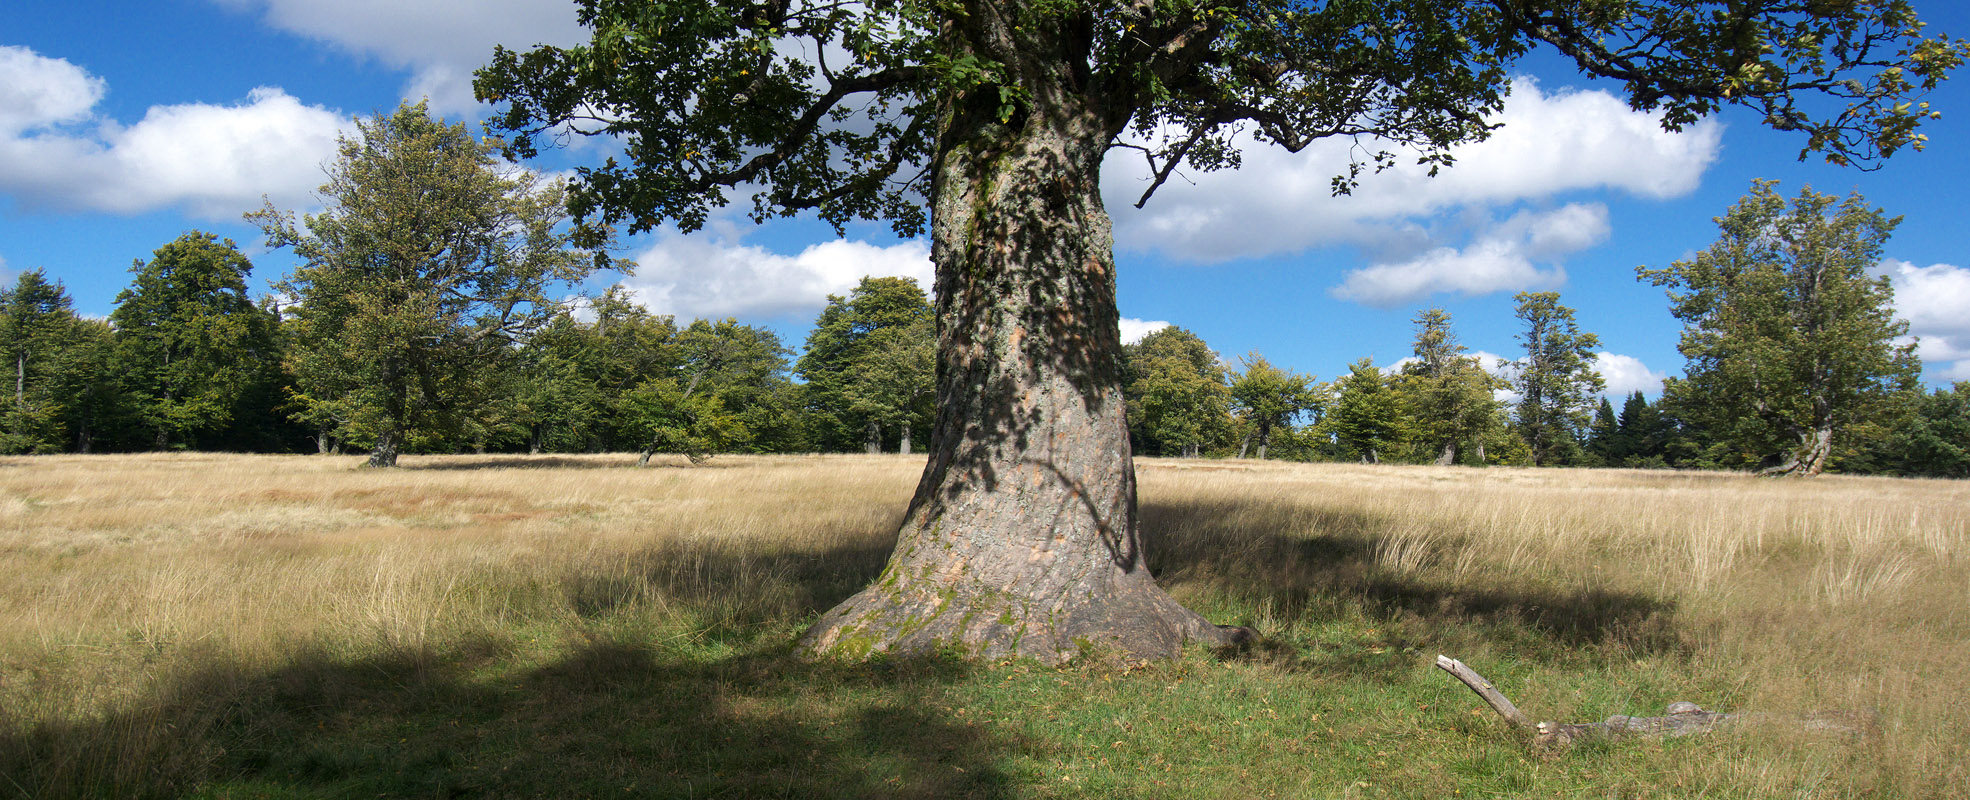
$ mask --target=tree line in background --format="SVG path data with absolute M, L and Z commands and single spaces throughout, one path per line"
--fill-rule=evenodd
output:
M 704 458 L 716 452 L 912 451 L 934 418 L 935 336 L 931 305 L 912 279 L 867 277 L 847 297 L 831 296 L 797 359 L 772 331 L 727 320 L 680 321 L 646 311 L 618 287 L 576 304 L 550 298 L 599 270 L 633 268 L 611 257 L 612 232 L 569 222 L 562 187 L 494 159 L 491 146 L 409 104 L 363 123 L 328 169 L 323 211 L 300 219 L 271 206 L 248 216 L 304 262 L 257 304 L 246 293 L 251 264 L 232 242 L 191 231 L 138 263 L 107 321 L 77 317 L 62 286 L 31 269 L 0 295 L 0 348 L 15 377 L 0 406 L 0 453 L 162 450 L 369 452 L 371 465 L 392 466 L 399 452 L 635 452 Z M 1228 364 L 1194 333 L 1171 326 L 1123 348 L 1130 438 L 1138 454 L 1380 462 L 1754 469 L 1770 473 L 1851 472 L 1970 477 L 1970 382 L 1925 393 L 1886 279 L 1868 275 L 1896 221 L 1853 196 L 1842 201 L 1806 190 L 1789 203 L 1762 181 L 1720 220 L 1720 240 L 1691 259 L 1639 275 L 1669 290 L 1689 368 L 1653 403 L 1637 391 L 1615 407 L 1593 367 L 1598 340 L 1551 291 L 1517 295 L 1523 357 L 1487 366 L 1468 354 L 1441 308 L 1418 314 L 1412 356 L 1384 369 L 1365 357 L 1331 382 L 1281 369 L 1254 352 Z

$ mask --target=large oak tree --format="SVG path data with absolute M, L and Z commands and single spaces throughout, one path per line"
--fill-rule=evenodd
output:
M 579 20 L 593 31 L 585 46 L 496 52 L 475 83 L 481 98 L 504 106 L 494 121 L 518 156 L 535 153 L 537 136 L 617 136 L 622 156 L 581 170 L 571 207 L 640 230 L 667 223 L 694 230 L 740 186 L 758 218 L 811 211 L 834 223 L 883 217 L 907 235 L 929 226 L 937 272 L 938 406 L 929 462 L 884 575 L 824 616 L 805 640 L 811 649 L 852 654 L 961 645 L 985 655 L 1017 654 L 1058 661 L 1091 646 L 1164 657 L 1188 641 L 1223 643 L 1241 635 L 1186 610 L 1157 587 L 1144 566 L 1122 396 L 1110 222 L 1101 201 L 1099 170 L 1110 148 L 1134 147 L 1146 157 L 1151 193 L 1179 168 L 1235 167 L 1242 139 L 1299 150 L 1325 137 L 1353 137 L 1362 163 L 1336 165 L 1336 189 L 1401 157 L 1446 165 L 1453 146 L 1485 137 L 1507 90 L 1508 65 L 1542 42 L 1569 56 L 1584 72 L 1621 83 L 1635 108 L 1659 112 L 1672 129 L 1732 103 L 1745 106 L 1837 161 L 1866 161 L 1914 144 L 1927 110 L 1906 103 L 1962 60 L 1962 45 L 1924 36 L 1906 0 L 1824 3 L 1799 0 L 1328 0 L 579 0 Z

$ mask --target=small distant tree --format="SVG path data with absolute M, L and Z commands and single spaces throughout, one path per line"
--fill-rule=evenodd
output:
M 770 402 L 784 391 L 789 354 L 772 331 L 727 320 L 715 323 L 699 319 L 679 332 L 672 343 L 678 360 L 672 373 L 650 377 L 624 395 L 623 415 L 630 431 L 643 438 L 639 464 L 646 464 L 656 453 L 679 453 L 698 464 L 713 454 L 743 447 L 752 434 L 739 415 L 744 410 Z
M 1232 377 L 1229 389 L 1230 405 L 1234 414 L 1247 428 L 1241 440 L 1238 457 L 1245 458 L 1248 446 L 1255 445 L 1257 458 L 1264 460 L 1276 431 L 1291 431 L 1295 419 L 1317 409 L 1318 394 L 1313 391 L 1314 376 L 1282 370 L 1273 366 L 1257 352 L 1240 358 L 1242 370 Z
M 4 406 L 0 408 L 0 453 L 47 453 L 62 450 L 66 436 L 63 420 L 70 399 L 57 390 L 79 322 L 72 309 L 72 301 L 61 283 L 48 281 L 42 269 L 22 271 L 13 287 L 0 292 L 0 355 L 4 355 L 11 379 Z
M 1225 381 L 1225 371 L 1217 355 L 1201 338 L 1184 328 L 1170 326 L 1151 332 L 1124 351 L 1125 390 L 1131 427 L 1147 448 L 1159 454 L 1198 458 L 1205 443 L 1218 437 L 1228 422 L 1230 396 Z
M 1534 466 L 1544 466 L 1569 460 L 1577 451 L 1604 383 L 1594 366 L 1598 336 L 1578 330 L 1573 309 L 1561 305 L 1556 292 L 1518 293 L 1516 315 L 1527 327 L 1519 336 L 1527 357 L 1518 364 L 1518 375 L 1511 383 L 1521 396 L 1516 406 L 1516 426 L 1528 449 Z
M 1898 343 L 1908 326 L 1893 315 L 1893 288 L 1886 277 L 1869 275 L 1900 217 L 1890 218 L 1855 194 L 1843 201 L 1805 188 L 1790 204 L 1775 191 L 1776 181 L 1760 180 L 1718 220 L 1719 241 L 1689 260 L 1656 270 L 1638 268 L 1640 278 L 1668 288 L 1672 313 L 1686 325 L 1678 348 L 1688 360 L 1685 377 L 1667 381 L 1664 393 L 1722 444 L 1760 459 L 1762 475 L 1817 475 L 1827 467 L 1838 430 L 1890 409 L 1894 396 L 1912 389 L 1921 368 L 1912 343 Z
M 300 301 L 292 309 L 299 418 L 371 441 L 370 466 L 395 466 L 398 453 L 415 428 L 454 429 L 489 399 L 479 392 L 490 363 L 507 355 L 506 349 L 552 319 L 559 307 L 549 288 L 582 280 L 597 268 L 629 268 L 608 255 L 611 238 L 606 230 L 569 225 L 565 188 L 528 171 L 500 167 L 491 154 L 492 144 L 469 135 L 464 125 L 431 118 L 422 103 L 359 122 L 357 135 L 343 138 L 320 193 L 326 208 L 299 221 L 271 205 L 247 217 L 261 225 L 273 247 L 292 247 L 304 263 L 274 287 Z
M 913 427 L 928 415 L 934 372 L 935 333 L 928 298 L 914 279 L 901 277 L 864 277 L 847 297 L 830 295 L 812 330 L 795 369 L 805 382 L 810 408 L 829 431 L 834 449 L 845 449 L 858 440 L 866 452 L 880 452 L 885 427 Z
M 1896 427 L 1880 445 L 1875 460 L 1886 469 L 1897 474 L 1953 478 L 1970 478 L 1970 382 L 1959 382 L 1913 399 L 1913 407 L 1902 425 Z
M 1412 424 L 1407 416 L 1402 399 L 1390 380 L 1368 357 L 1349 365 L 1350 373 L 1335 381 L 1336 397 L 1333 410 L 1325 420 L 1336 442 L 1366 463 L 1382 463 L 1384 456 L 1399 450 L 1412 432 Z
M 221 240 L 212 234 L 192 231 L 157 249 L 150 261 L 135 261 L 131 285 L 117 296 L 110 320 L 115 329 L 119 370 L 156 449 L 197 444 L 198 435 L 219 431 L 252 412 L 243 403 L 269 397 L 265 387 L 277 377 L 271 367 L 277 357 L 273 316 L 252 303 L 245 284 L 253 266 L 231 240 Z
M 1488 430 L 1497 425 L 1499 405 L 1493 392 L 1506 384 L 1485 371 L 1475 357 L 1469 356 L 1450 326 L 1451 316 L 1441 308 L 1429 308 L 1416 317 L 1417 333 L 1413 347 L 1414 359 L 1403 365 L 1401 385 L 1415 423 L 1417 436 L 1422 445 L 1432 449 L 1437 466 L 1455 464 L 1464 448 L 1473 444 L 1482 450 L 1482 441 Z

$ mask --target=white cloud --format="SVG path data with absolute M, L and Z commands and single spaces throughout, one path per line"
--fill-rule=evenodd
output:
M 1430 248 L 1422 221 L 1446 211 L 1511 204 L 1576 190 L 1609 189 L 1649 198 L 1675 197 L 1693 190 L 1718 153 L 1722 127 L 1714 121 L 1701 122 L 1676 135 L 1662 130 L 1657 116 L 1634 111 L 1607 91 L 1543 91 L 1531 79 L 1519 78 L 1498 120 L 1505 125 L 1486 141 L 1455 148 L 1457 163 L 1433 178 L 1397 154 L 1403 165 L 1365 179 L 1351 196 L 1331 197 L 1330 178 L 1346 169 L 1352 150 L 1349 140 L 1323 140 L 1297 154 L 1254 142 L 1243 147 L 1243 168 L 1176 179 L 1163 186 L 1144 210 L 1130 208 L 1146 185 L 1139 153 L 1117 148 L 1104 168 L 1104 196 L 1115 217 L 1117 245 L 1127 249 L 1161 251 L 1181 259 L 1206 262 L 1293 252 L 1336 243 L 1408 249 L 1407 258 Z
M 574 45 L 585 38 L 575 16 L 575 4 L 566 0 L 475 0 L 463 12 L 457 0 L 213 0 L 223 5 L 258 15 L 271 27 L 321 41 L 343 50 L 412 72 L 403 90 L 406 99 L 430 98 L 434 112 L 459 113 L 474 108 L 471 86 L 472 72 L 489 61 L 496 43 L 521 51 L 538 44 Z
M 1604 394 L 1611 397 L 1623 397 L 1638 391 L 1648 394 L 1659 394 L 1667 374 L 1650 369 L 1638 359 L 1630 356 L 1603 351 L 1596 353 L 1595 368 L 1603 378 L 1605 385 Z
M 1894 304 L 1898 316 L 1909 323 L 1911 334 L 1919 338 L 1918 352 L 1931 376 L 1944 381 L 1970 380 L 1970 269 L 1942 263 L 1921 268 L 1904 260 L 1888 259 L 1878 269 L 1891 279 L 1895 292 Z
M 45 58 L 24 47 L 0 45 L 0 135 L 10 135 L 33 128 L 83 120 L 106 93 L 104 82 L 65 60 Z
M 1377 264 L 1350 272 L 1342 284 L 1329 291 L 1333 297 L 1379 307 L 1393 307 L 1439 292 L 1456 292 L 1469 296 L 1499 291 L 1556 288 L 1565 283 L 1565 271 L 1557 263 L 1568 255 L 1604 241 L 1609 233 L 1606 208 L 1599 204 L 1573 204 L 1545 213 L 1523 211 L 1484 233 L 1465 249 L 1441 247 L 1402 262 Z M 1552 265 L 1549 269 L 1540 269 L 1535 262 Z
M 57 100 L 37 100 L 37 110 L 12 117 L 18 128 L 0 127 L 0 193 L 10 194 L 25 206 L 85 209 L 118 213 L 138 213 L 176 206 L 202 217 L 230 220 L 258 205 L 263 194 L 286 206 L 303 204 L 322 179 L 321 165 L 334 154 L 338 131 L 351 126 L 346 117 L 319 106 L 308 106 L 277 88 L 257 87 L 239 104 L 225 106 L 200 103 L 151 107 L 143 119 L 130 127 L 93 116 L 93 106 L 102 96 L 101 82 L 73 65 L 16 48 L 5 48 L 0 61 L 0 85 L 6 93 Z M 77 85 L 94 87 L 78 94 Z
M 637 274 L 622 283 L 653 313 L 672 314 L 684 319 L 768 315 L 820 310 L 829 294 L 846 295 L 866 276 L 912 277 L 928 292 L 933 273 L 927 244 L 917 239 L 884 247 L 860 241 L 836 240 L 812 245 L 792 256 L 778 254 L 758 246 L 728 243 L 705 236 L 666 235 L 637 258 Z
M 1148 321 L 1138 319 L 1123 317 L 1120 322 L 1121 341 L 1125 344 L 1132 344 L 1140 342 L 1143 337 L 1158 330 L 1169 327 L 1171 323 L 1162 320 Z

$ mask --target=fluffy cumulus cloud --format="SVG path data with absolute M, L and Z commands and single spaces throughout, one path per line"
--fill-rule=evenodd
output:
M 1395 307 L 1440 291 L 1476 295 L 1498 291 L 1553 288 L 1565 283 L 1565 273 L 1561 263 L 1567 255 L 1603 242 L 1610 232 L 1606 208 L 1599 204 L 1573 204 L 1548 212 L 1523 211 L 1482 233 L 1465 248 L 1440 247 L 1403 261 L 1376 264 L 1349 273 L 1343 282 L 1329 292 L 1337 298 L 1379 307 Z
M 346 117 L 322 107 L 306 105 L 277 88 L 257 88 L 235 105 L 188 104 L 152 107 L 141 121 L 125 126 L 92 113 L 104 90 L 103 82 L 76 65 L 16 47 L 0 48 L 0 190 L 27 206 L 138 213 L 174 206 L 207 218 L 230 219 L 256 206 L 264 193 L 285 206 L 302 204 L 322 178 L 321 165 L 333 155 L 339 130 L 351 127 Z
M 1433 240 L 1431 223 L 1450 212 L 1506 207 L 1571 191 L 1610 190 L 1648 198 L 1671 198 L 1693 190 L 1718 153 L 1722 127 L 1708 120 L 1676 134 L 1662 131 L 1658 116 L 1636 112 L 1607 91 L 1545 91 L 1529 78 L 1519 78 L 1497 121 L 1504 125 L 1489 139 L 1455 148 L 1457 163 L 1434 178 L 1399 156 L 1400 166 L 1366 178 L 1351 196 L 1332 197 L 1331 180 L 1359 150 L 1346 139 L 1320 141 L 1297 154 L 1253 141 L 1244 147 L 1241 170 L 1185 175 L 1164 185 L 1142 211 L 1131 207 L 1147 184 L 1139 152 L 1115 149 L 1104 169 L 1104 196 L 1116 219 L 1116 240 L 1122 248 L 1162 252 L 1183 260 L 1206 262 L 1296 252 L 1323 245 L 1349 244 L 1393 255 L 1380 277 L 1393 286 L 1408 281 L 1425 290 L 1489 291 L 1536 286 L 1556 275 L 1506 262 L 1515 255 L 1532 256 L 1533 242 L 1504 246 L 1496 231 L 1476 231 L 1463 247 Z M 1596 213 L 1600 224 L 1567 228 L 1568 235 L 1586 236 L 1547 243 L 1549 253 L 1559 255 L 1605 239 L 1605 209 L 1568 207 L 1575 224 Z M 1387 296 L 1357 285 L 1342 288 L 1368 303 Z M 1457 278 L 1464 267 L 1490 270 L 1484 278 Z
M 40 126 L 83 120 L 107 91 L 104 82 L 65 60 L 46 58 L 24 47 L 0 45 L 0 135 L 11 135 Z
M 1643 362 L 1631 356 L 1602 351 L 1596 354 L 1595 368 L 1603 378 L 1606 395 L 1615 398 L 1623 397 L 1638 391 L 1648 394 L 1659 394 L 1667 374 L 1649 369 Z
M 829 294 L 847 295 L 864 276 L 912 277 L 928 291 L 933 281 L 928 245 L 918 239 L 885 246 L 850 240 L 835 240 L 809 246 L 796 255 L 782 255 L 758 246 L 732 243 L 704 236 L 672 235 L 661 236 L 656 244 L 638 256 L 637 274 L 623 283 L 652 312 L 685 318 L 714 318 L 819 312 Z
M 1161 320 L 1149 321 L 1124 317 L 1120 321 L 1120 327 L 1121 339 L 1124 344 L 1133 344 L 1141 341 L 1146 335 L 1170 326 L 1170 322 Z
M 1947 264 L 1936 264 L 1923 267 L 1904 261 L 1890 259 L 1879 268 L 1894 284 L 1896 314 L 1909 323 L 1910 333 L 1919 339 L 1918 352 L 1924 363 L 1927 377 L 1946 381 L 1970 380 L 1970 269 Z
M 567 0 L 475 0 L 466 14 L 454 0 L 214 0 L 219 4 L 257 15 L 271 27 L 320 41 L 356 55 L 372 58 L 411 73 L 403 92 L 407 99 L 429 98 L 435 110 L 446 113 L 464 112 L 475 105 L 471 88 L 472 72 L 490 59 L 495 44 L 523 50 L 537 44 L 570 45 L 581 42 L 583 31 L 576 22 L 575 5 Z

